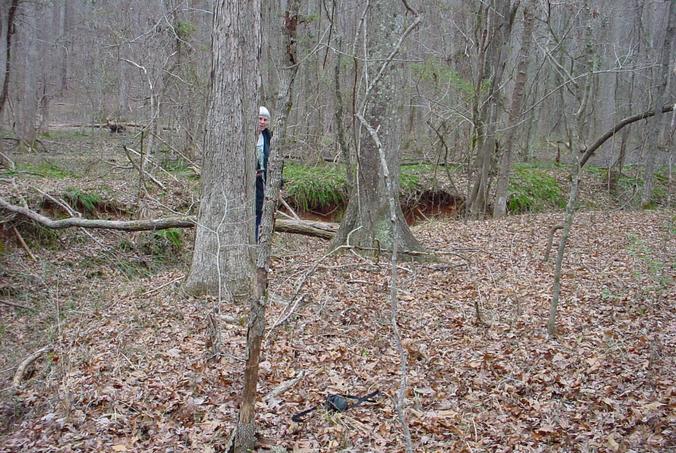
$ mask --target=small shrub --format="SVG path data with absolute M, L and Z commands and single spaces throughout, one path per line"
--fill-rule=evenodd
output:
M 165 241 L 172 247 L 176 250 L 180 250 L 183 244 L 183 230 L 176 228 L 171 228 L 167 229 L 154 232 L 154 239 L 161 241 Z
M 179 253 L 183 245 L 183 233 L 182 229 L 172 228 L 170 229 L 156 231 L 149 234 L 144 234 L 141 238 L 139 244 L 141 252 L 147 255 L 151 255 L 155 259 L 161 261 L 170 261 L 181 255 Z
M 510 180 L 509 191 L 507 206 L 511 213 L 537 212 L 545 210 L 549 208 L 561 208 L 565 207 L 565 199 L 555 178 L 547 173 L 543 170 L 530 165 L 517 165 Z

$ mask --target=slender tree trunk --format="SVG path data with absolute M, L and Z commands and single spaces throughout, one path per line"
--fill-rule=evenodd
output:
M 573 222 L 576 207 L 580 178 L 581 166 L 577 163 L 572 175 L 572 180 L 568 203 L 566 207 L 563 225 L 563 231 L 559 243 L 555 268 L 552 296 L 549 319 L 547 324 L 548 334 L 553 338 L 556 334 L 556 320 L 561 288 L 561 273 L 566 244 L 570 234 L 571 226 Z
M 281 77 L 281 88 L 276 105 L 276 142 L 279 149 L 272 147 L 266 184 L 264 208 L 261 229 L 260 242 L 257 253 L 256 268 L 256 282 L 254 294 L 252 298 L 247 333 L 247 352 L 243 394 L 234 446 L 235 452 L 251 452 L 255 446 L 255 407 L 257 383 L 262 341 L 265 333 L 265 314 L 268 301 L 268 270 L 271 264 L 270 260 L 274 219 L 278 195 L 281 183 L 282 159 L 286 144 L 288 117 L 292 106 L 294 84 L 298 69 L 298 61 L 296 53 L 296 40 L 299 17 L 300 0 L 291 0 L 288 10 L 283 18 L 285 59 Z
M 39 99 L 38 94 L 38 75 L 40 71 L 40 62 L 38 56 L 37 21 L 37 6 L 31 2 L 22 2 L 22 19 L 18 32 L 18 40 L 23 44 L 25 51 L 23 55 L 23 76 L 21 82 L 21 96 L 18 107 L 19 113 L 15 130 L 17 137 L 22 144 L 32 147 L 37 137 L 37 119 Z
M 248 301 L 253 293 L 254 279 L 253 259 L 251 246 L 254 242 L 254 207 L 253 196 L 255 177 L 254 171 L 257 110 L 257 95 L 260 85 L 259 65 L 261 42 L 260 18 L 261 0 L 219 0 L 215 6 L 213 23 L 211 77 L 201 180 L 202 191 L 192 263 L 186 283 L 187 291 L 194 294 L 226 295 L 228 299 L 241 302 Z
M 506 134 L 496 186 L 496 199 L 493 213 L 494 217 L 503 217 L 506 213 L 509 179 L 511 171 L 513 150 L 517 128 L 517 123 L 521 114 L 525 88 L 528 78 L 527 72 L 532 41 L 532 36 L 534 21 L 534 17 L 531 9 L 534 5 L 534 0 L 529 0 L 524 9 L 524 26 L 521 38 L 521 46 L 518 57 L 517 72 L 511 103 Z
M 4 43 L 4 52 L 2 61 L 3 63 L 0 69 L 2 72 L 0 94 L 0 119 L 2 119 L 8 94 L 10 74 L 12 45 L 12 39 L 14 32 L 16 12 L 18 4 L 18 0 L 11 0 L 8 9 L 6 5 L 0 7 L 1 16 L 0 20 L 4 29 L 5 38 Z
M 486 9 L 487 19 L 487 25 L 485 30 L 487 47 L 486 60 L 483 66 L 484 70 L 477 87 L 477 96 L 480 96 L 480 88 L 485 80 L 490 81 L 490 86 L 480 120 L 483 132 L 479 135 L 478 152 L 475 162 L 475 173 L 473 185 L 468 200 L 470 216 L 476 218 L 483 216 L 486 212 L 490 182 L 489 177 L 493 164 L 493 157 L 498 145 L 496 134 L 498 115 L 498 106 L 501 101 L 500 86 L 502 82 L 507 56 L 513 18 L 515 11 L 510 9 L 510 2 L 494 0 Z
M 662 119 L 662 106 L 667 101 L 668 87 L 668 83 L 670 76 L 670 65 L 673 55 L 671 54 L 672 42 L 676 33 L 676 9 L 673 4 L 673 0 L 665 0 L 665 15 L 669 18 L 661 47 L 660 58 L 660 66 L 657 70 L 654 92 L 654 104 L 655 116 L 652 126 L 652 131 L 649 135 L 649 140 L 647 152 L 647 159 L 644 172 L 644 183 L 641 198 L 641 206 L 645 208 L 651 205 L 654 187 L 654 177 L 655 171 L 661 132 L 663 128 Z

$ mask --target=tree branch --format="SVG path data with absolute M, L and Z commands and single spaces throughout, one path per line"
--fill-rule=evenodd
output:
M 600 137 L 588 148 L 582 150 L 584 153 L 580 161 L 580 167 L 583 167 L 596 150 L 611 137 L 623 128 L 628 125 L 639 120 L 651 117 L 655 115 L 655 110 L 651 110 L 625 118 L 615 125 L 615 126 Z M 676 103 L 670 103 L 672 104 L 663 106 L 662 113 L 666 113 L 674 110 Z

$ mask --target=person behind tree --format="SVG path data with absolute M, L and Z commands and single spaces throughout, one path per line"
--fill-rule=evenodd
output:
M 262 105 L 259 109 L 258 128 L 259 133 L 256 148 L 256 156 L 257 160 L 256 169 L 256 183 L 255 206 L 256 218 L 255 231 L 256 243 L 259 239 L 259 232 L 262 216 L 268 159 L 270 151 L 270 141 L 272 135 L 268 128 L 270 117 L 270 111 Z

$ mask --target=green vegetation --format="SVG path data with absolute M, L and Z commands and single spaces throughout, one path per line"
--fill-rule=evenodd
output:
M 163 248 L 170 248 L 176 251 L 180 250 L 183 244 L 183 230 L 176 228 L 171 228 L 167 229 L 154 232 L 153 235 L 155 240 L 164 243 L 162 244 L 166 246 Z
M 306 166 L 295 163 L 286 163 L 284 169 L 285 190 L 298 208 L 306 211 L 328 206 L 343 205 L 347 201 L 346 180 L 346 175 L 344 167 L 335 165 Z
M 83 208 L 87 214 L 93 214 L 96 210 L 97 205 L 102 202 L 102 197 L 97 194 L 84 192 L 77 188 L 71 187 L 66 190 L 64 197 L 71 205 Z
M 474 87 L 472 81 L 463 78 L 459 73 L 443 62 L 436 58 L 429 58 L 423 63 L 411 65 L 412 69 L 417 76 L 424 80 L 450 84 L 454 88 L 469 99 L 474 95 Z M 482 86 L 482 90 L 487 87 Z
M 48 161 L 44 161 L 36 164 L 28 163 L 16 163 L 16 168 L 13 170 L 6 170 L 2 173 L 6 176 L 15 176 L 20 173 L 22 173 L 52 179 L 58 179 L 75 178 L 78 176 L 73 172 L 68 170 Z
M 510 212 L 515 213 L 534 212 L 538 212 L 553 208 L 561 208 L 565 207 L 565 199 L 555 178 L 536 165 L 524 164 L 518 164 L 514 166 L 514 172 L 510 180 L 508 201 L 507 206 Z
M 179 39 L 184 40 L 188 40 L 195 30 L 196 30 L 196 26 L 192 22 L 185 20 L 180 20 L 176 22 L 176 23 L 174 28 Z
M 347 180 L 344 166 L 329 164 L 313 166 L 308 166 L 296 163 L 286 163 L 284 170 L 285 189 L 294 205 L 305 211 L 344 205 L 347 200 Z M 402 165 L 400 173 L 400 195 L 404 197 L 412 195 L 421 190 L 421 187 L 433 178 L 435 164 L 415 164 L 413 165 Z M 437 169 L 437 177 L 445 177 L 445 170 Z M 452 173 L 458 168 L 451 168 Z
M 634 198 L 636 205 L 644 184 L 644 180 L 639 168 L 633 165 L 625 166 L 622 174 L 617 179 L 614 194 L 616 197 L 624 201 Z M 668 196 L 668 184 L 667 169 L 661 168 L 655 172 L 652 202 L 649 207 L 654 207 L 665 202 Z M 585 171 L 597 177 L 606 184 L 609 177 L 607 168 L 590 165 L 585 167 Z

